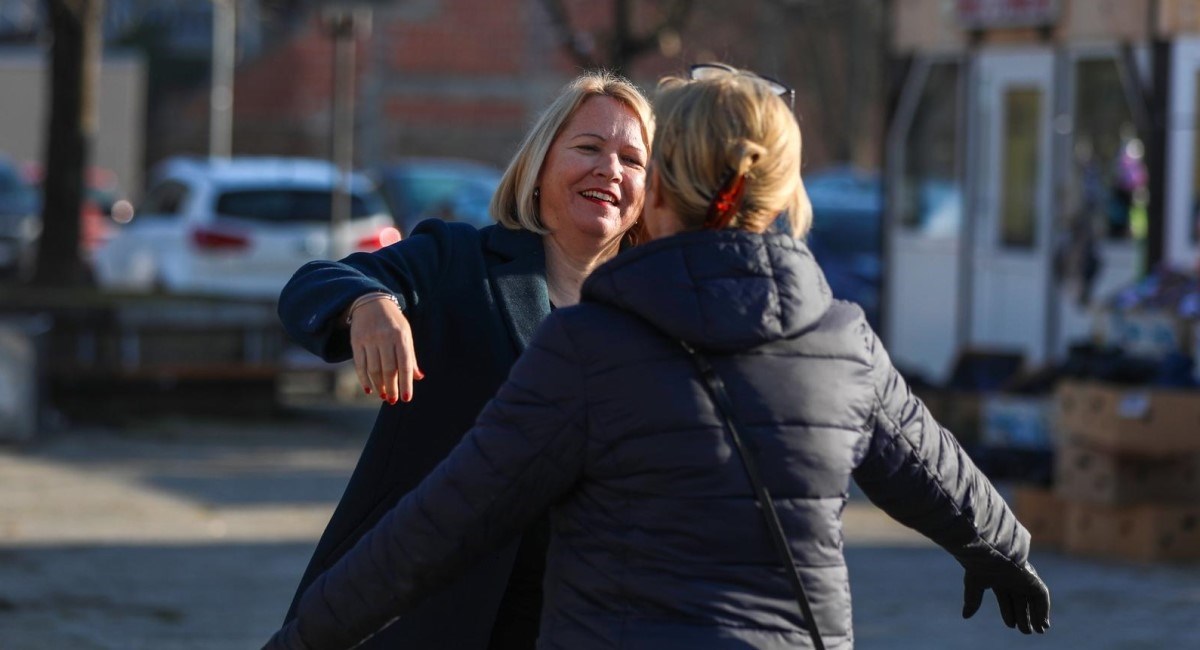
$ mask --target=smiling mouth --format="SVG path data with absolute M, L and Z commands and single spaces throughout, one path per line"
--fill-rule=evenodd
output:
M 580 195 L 586 198 L 616 206 L 617 205 L 617 201 L 616 197 L 609 193 L 601 191 L 591 190 L 580 192 Z

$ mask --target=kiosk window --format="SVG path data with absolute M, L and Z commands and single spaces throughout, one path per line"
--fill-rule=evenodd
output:
M 1008 248 L 1031 248 L 1035 242 L 1036 208 L 1036 192 L 1039 166 L 1038 145 L 1042 137 L 1039 118 L 1042 100 L 1042 92 L 1039 88 L 1015 87 L 1005 92 L 1004 101 L 1005 113 L 1002 138 L 1003 159 L 1002 163 L 1001 206 L 1001 243 Z
M 899 220 L 904 227 L 919 234 L 937 237 L 956 236 L 960 227 L 962 215 L 962 187 L 959 175 L 959 100 L 960 66 L 955 62 L 944 62 L 931 65 L 918 101 L 911 126 L 903 145 L 903 171 L 897 188 Z
M 1073 155 L 1071 196 L 1065 208 L 1068 218 L 1079 218 L 1091 223 L 1094 230 L 1111 239 L 1128 239 L 1144 218 L 1148 179 L 1143 157 L 1143 147 L 1136 131 L 1116 61 L 1111 58 L 1084 59 L 1075 64 L 1076 91 L 1073 112 Z
M 1190 217 L 1191 221 L 1189 225 L 1190 239 L 1193 244 L 1200 243 L 1200 165 L 1194 160 L 1193 167 L 1192 200 L 1190 208 Z M 1193 157 L 1200 151 L 1200 128 L 1193 127 Z M 1200 117 L 1200 92 L 1196 92 L 1194 97 L 1197 104 L 1197 111 L 1192 114 Z M 1196 87 L 1200 89 L 1200 72 L 1197 72 Z

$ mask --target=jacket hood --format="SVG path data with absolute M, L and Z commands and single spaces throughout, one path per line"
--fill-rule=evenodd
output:
M 582 287 L 582 300 L 609 304 L 637 314 L 667 334 L 702 348 L 737 351 L 793 336 L 813 326 L 831 306 L 832 296 L 824 277 L 806 244 L 785 234 L 757 234 L 734 230 L 706 231 L 682 233 L 630 249 L 595 270 Z

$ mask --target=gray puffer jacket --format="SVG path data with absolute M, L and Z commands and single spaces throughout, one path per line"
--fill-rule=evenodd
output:
M 851 603 L 840 519 L 852 477 L 870 498 L 895 518 L 932 538 L 966 567 L 983 570 L 1026 560 L 1029 535 L 954 439 L 910 392 L 856 306 L 832 300 L 822 274 L 805 245 L 786 236 L 704 231 L 677 235 L 630 250 L 598 269 L 584 286 L 582 305 L 552 313 L 469 434 L 443 463 L 302 597 L 297 619 L 272 639 L 280 647 L 347 648 L 412 607 L 430 589 L 471 566 L 471 558 L 510 539 L 548 507 L 553 525 L 539 649 L 774 649 L 810 647 L 801 616 L 753 496 L 753 491 L 713 404 L 680 339 L 706 352 L 730 392 L 743 435 L 756 454 L 803 577 L 819 628 L 829 648 L 852 648 Z

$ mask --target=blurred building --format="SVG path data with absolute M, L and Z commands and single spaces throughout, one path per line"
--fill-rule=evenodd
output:
M 146 62 L 135 52 L 112 51 L 105 54 L 97 87 L 97 113 L 99 126 L 92 152 L 92 164 L 110 170 L 116 174 L 122 188 L 139 196 L 143 173 L 143 147 L 146 88 Z M 19 161 L 41 161 L 45 153 L 46 128 L 49 112 L 47 105 L 49 78 L 47 61 L 40 49 L 26 46 L 11 46 L 0 50 L 0 85 L 3 89 L 2 112 L 4 119 L 0 121 L 0 151 Z
M 565 82 L 590 62 L 611 65 L 615 2 L 524 0 L 418 0 L 362 3 L 372 9 L 370 37 L 359 40 L 356 157 L 360 165 L 371 165 L 398 155 L 458 156 L 505 164 L 527 128 Z M 630 37 L 640 49 L 624 72 L 648 90 L 664 74 L 679 72 L 695 61 L 722 60 L 749 67 L 796 85 L 798 93 L 797 109 L 806 133 L 806 158 L 810 167 L 853 160 L 874 167 L 880 159 L 882 34 L 881 5 L 875 0 L 843 0 L 816 3 L 764 0 L 730 3 L 719 0 L 693 0 L 684 20 L 672 25 L 664 10 L 673 3 L 633 1 Z M 234 152 L 328 156 L 332 105 L 333 43 L 320 18 L 321 7 L 338 3 L 296 2 L 288 29 L 264 34 L 262 50 L 240 61 L 234 93 Z M 173 153 L 203 153 L 207 145 L 208 89 L 202 85 L 165 97 L 150 123 L 147 156 L 149 164 Z M 547 9 L 552 4 L 562 5 L 565 15 L 554 17 Z
M 1153 261 L 1191 270 L 1197 266 L 1196 214 L 1200 199 L 1200 165 L 1196 165 L 1200 111 L 1200 1 L 1179 0 L 893 0 L 890 35 L 891 51 L 904 73 L 887 131 L 885 339 L 898 364 L 944 380 L 956 355 L 966 348 L 1012 349 L 1036 364 L 1062 358 L 1070 344 L 1085 337 L 1091 326 L 1093 298 L 1106 295 L 1143 275 Z

